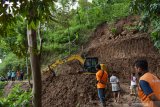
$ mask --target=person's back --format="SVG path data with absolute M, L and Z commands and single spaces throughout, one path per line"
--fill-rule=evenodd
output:
M 18 71 L 16 72 L 18 77 L 20 77 L 20 71 Z
M 115 84 L 117 84 L 119 80 L 118 79 L 115 75 L 112 75 L 110 78 L 110 83 Z
M 16 74 L 13 70 L 11 73 L 11 77 L 12 81 L 14 81 L 16 76 Z
M 21 75 L 19 70 L 16 72 L 17 80 L 20 80 L 20 75 Z
M 11 76 L 11 72 L 9 71 L 7 74 L 8 77 Z
M 120 86 L 118 77 L 115 75 L 116 73 L 117 72 L 113 71 L 112 76 L 110 78 L 110 82 L 112 86 L 112 90 L 114 98 L 115 103 L 116 102 L 119 102 L 120 98 Z
M 20 80 L 23 80 L 24 76 L 24 73 L 21 69 L 20 76 Z
M 120 89 L 119 84 L 119 80 L 117 76 L 113 75 L 110 77 L 110 82 L 112 86 L 112 91 L 119 91 Z
M 11 77 L 15 77 L 16 75 L 14 71 L 11 72 Z
M 8 78 L 6 79 L 10 80 L 11 78 L 11 71 L 8 71 L 7 76 Z

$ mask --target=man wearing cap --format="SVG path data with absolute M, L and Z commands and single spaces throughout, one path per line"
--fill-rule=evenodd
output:
M 99 63 L 96 67 L 97 72 L 96 75 L 97 82 L 98 96 L 103 107 L 106 107 L 105 98 L 105 94 L 106 94 L 105 90 L 107 81 L 108 80 L 108 76 L 107 72 L 102 69 L 100 64 Z

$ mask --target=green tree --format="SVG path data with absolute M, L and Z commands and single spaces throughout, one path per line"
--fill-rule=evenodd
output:
M 33 95 L 33 103 L 34 107 L 41 107 L 41 78 L 40 65 L 39 60 L 40 62 L 39 55 L 39 54 L 37 46 L 37 36 L 39 23 L 45 23 L 45 21 L 49 19 L 47 18 L 52 15 L 54 10 L 54 1 L 50 0 L 21 0 L 17 2 L 17 0 L 13 0 L 12 2 L 10 1 L 8 5 L 6 2 L 1 1 L 0 4 L 0 27 L 1 35 L 4 36 L 9 34 L 10 33 L 11 33 L 10 27 L 16 23 L 17 21 L 17 17 L 20 16 L 26 19 L 27 23 L 27 30 L 28 44 L 30 56 L 31 65 L 33 73 L 33 91 L 32 89 Z
M 132 8 L 131 7 L 132 12 L 137 13 L 135 14 L 141 15 L 141 23 L 140 30 L 144 30 L 143 31 L 151 33 L 151 38 L 152 38 L 154 42 L 156 47 L 159 49 L 160 49 L 160 26 L 159 28 L 160 24 L 160 1 L 158 0 L 132 0 L 131 6 Z

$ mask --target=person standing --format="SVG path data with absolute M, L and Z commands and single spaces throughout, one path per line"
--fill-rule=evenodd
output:
M 135 70 L 139 77 L 138 90 L 138 95 L 141 101 L 144 106 L 145 107 L 160 107 L 160 80 L 154 75 L 150 72 L 148 68 L 148 64 L 147 60 L 137 60 L 134 65 Z
M 20 75 L 21 75 L 19 70 L 17 70 L 16 74 L 17 80 L 21 81 L 20 80 Z
M 108 78 L 108 76 L 107 72 L 101 69 L 101 65 L 99 63 L 96 67 L 97 72 L 96 75 L 97 84 L 98 96 L 103 107 L 106 107 L 105 98 L 106 91 L 105 90 Z
M 24 73 L 21 69 L 20 74 L 20 80 L 23 81 L 24 77 Z
M 137 79 L 134 72 L 133 74 L 132 72 L 131 78 L 131 82 L 130 91 L 131 89 L 130 95 L 136 95 L 136 91 L 137 83 Z
M 11 74 L 11 80 L 14 81 L 15 81 L 16 74 L 15 71 L 12 71 Z
M 11 73 L 10 69 L 7 73 L 7 79 L 8 81 L 11 80 Z
M 110 78 L 110 82 L 112 86 L 113 98 L 114 96 L 114 102 L 119 102 L 120 98 L 120 86 L 118 76 L 117 78 L 116 73 L 117 72 L 113 71 L 112 76 Z

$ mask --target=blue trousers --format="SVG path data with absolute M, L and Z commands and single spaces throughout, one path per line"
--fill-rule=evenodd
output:
M 100 100 L 101 103 L 104 103 L 105 102 L 105 98 L 106 94 L 105 88 L 98 88 L 98 96 Z

